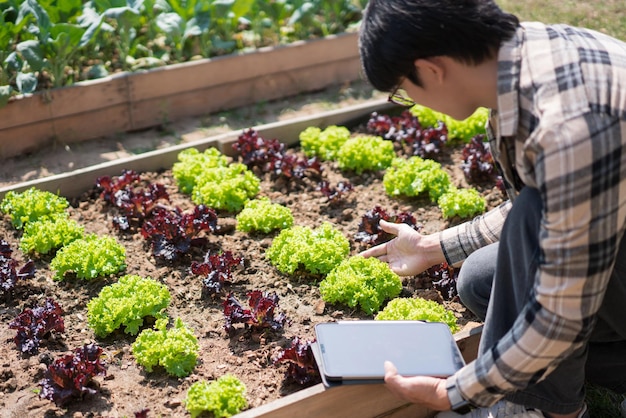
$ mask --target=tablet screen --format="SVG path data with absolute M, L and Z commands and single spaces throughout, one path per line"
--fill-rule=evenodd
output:
M 407 376 L 422 375 L 444 377 L 452 374 L 464 365 L 463 358 L 447 325 L 443 323 L 433 323 L 417 321 L 387 321 L 362 320 L 322 323 L 315 326 L 316 337 L 322 363 L 321 368 L 328 380 L 356 380 L 360 379 L 375 380 L 384 378 L 384 361 L 389 360 L 397 367 L 399 374 Z

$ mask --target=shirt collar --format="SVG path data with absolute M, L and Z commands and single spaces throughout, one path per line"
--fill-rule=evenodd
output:
M 499 136 L 514 136 L 517 132 L 519 121 L 519 92 L 521 57 L 521 51 L 524 41 L 525 36 L 523 27 L 520 26 L 512 38 L 502 43 L 498 53 L 498 96 L 497 100 L 498 108 L 496 113 L 498 125 L 497 130 Z

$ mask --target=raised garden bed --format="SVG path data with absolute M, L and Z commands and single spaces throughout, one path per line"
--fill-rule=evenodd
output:
M 212 113 L 252 103 L 272 100 L 312 91 L 358 79 L 360 68 L 356 33 L 346 33 L 310 41 L 301 41 L 280 47 L 264 48 L 251 52 L 172 65 L 136 73 L 123 73 L 92 81 L 80 82 L 73 86 L 54 89 L 16 98 L 0 109 L 0 158 L 16 156 L 52 143 L 66 144 L 160 125 L 180 118 Z
M 188 196 L 179 192 L 171 176 L 171 168 L 180 152 L 188 147 L 203 150 L 212 146 L 235 159 L 233 145 L 241 131 L 179 146 L 2 189 L 0 199 L 10 191 L 23 191 L 31 187 L 60 193 L 72 200 L 71 217 L 85 226 L 86 231 L 116 237 L 127 250 L 126 273 L 154 278 L 167 286 L 173 298 L 167 312 L 171 318 L 179 317 L 194 330 L 200 346 L 199 362 L 187 378 L 174 378 L 158 368 L 150 373 L 137 364 L 130 349 L 135 337 L 117 332 L 105 338 L 97 338 L 86 323 L 87 305 L 105 286 L 116 282 L 116 277 L 86 281 L 69 278 L 60 282 L 51 280 L 50 257 L 35 258 L 37 273 L 35 278 L 19 283 L 13 295 L 3 303 L 0 317 L 5 325 L 26 307 L 40 305 L 46 297 L 53 297 L 63 307 L 66 331 L 43 342 L 36 356 L 21 356 L 13 341 L 14 331 L 5 326 L 1 328 L 0 406 L 10 416 L 129 416 L 147 408 L 149 416 L 188 416 L 183 404 L 188 389 L 194 381 L 215 379 L 229 372 L 240 377 L 248 388 L 249 409 L 242 416 L 288 417 L 297 416 L 361 417 L 368 416 L 429 416 L 431 412 L 399 401 L 391 396 L 382 385 L 351 386 L 326 390 L 315 380 L 302 387 L 284 376 L 288 365 L 274 365 L 271 358 L 294 337 L 312 338 L 313 324 L 330 320 L 372 318 L 358 309 L 339 304 L 326 304 L 320 297 L 317 282 L 308 276 L 280 274 L 263 256 L 276 234 L 249 234 L 234 230 L 234 214 L 220 213 L 218 222 L 224 229 L 219 233 L 207 235 L 209 242 L 206 247 L 192 251 L 186 258 L 172 265 L 155 259 L 139 233 L 119 234 L 111 224 L 117 212 L 99 197 L 93 186 L 99 176 L 118 176 L 124 168 L 142 172 L 142 180 L 163 183 L 170 194 L 171 204 L 187 211 L 193 206 Z M 324 175 L 332 185 L 346 179 L 355 186 L 344 202 L 334 206 L 310 184 L 291 185 L 264 177 L 260 193 L 292 209 L 295 225 L 317 227 L 325 220 L 336 226 L 351 242 L 351 255 L 364 248 L 353 240 L 363 213 L 378 205 L 391 212 L 407 211 L 415 214 L 425 233 L 435 233 L 456 220 L 443 220 L 439 208 L 426 198 L 400 199 L 388 197 L 383 190 L 381 172 L 361 174 L 340 171 L 334 163 L 324 163 Z M 189 261 L 200 260 L 208 249 L 230 251 L 246 260 L 245 267 L 234 272 L 234 279 L 224 287 L 241 300 L 253 288 L 277 293 L 280 308 L 290 320 L 282 332 L 254 335 L 237 326 L 231 335 L 225 332 L 221 297 L 202 296 L 202 278 L 189 272 Z M 103 348 L 107 369 L 107 377 L 97 377 L 98 392 L 63 408 L 37 396 L 38 383 L 51 361 L 88 342 L 95 342 Z M 258 134 L 266 139 L 276 138 L 297 148 L 299 133 L 309 126 L 343 125 L 355 127 L 367 120 L 372 111 L 393 111 L 386 102 L 376 102 L 290 121 L 256 127 Z M 462 331 L 455 335 L 467 360 L 475 357 L 480 327 L 461 305 L 453 301 L 444 303 L 456 312 Z M 428 277 L 414 277 L 403 280 L 403 295 L 441 299 Z M 457 146 L 446 150 L 441 161 L 457 186 L 466 185 L 459 164 L 461 149 Z M 5 217 L 0 227 L 20 264 L 27 259 L 18 249 L 20 235 Z M 491 207 L 503 199 L 496 187 L 480 188 Z

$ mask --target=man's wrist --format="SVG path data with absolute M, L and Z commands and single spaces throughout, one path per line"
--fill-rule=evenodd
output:
M 457 386 L 455 377 L 451 375 L 446 381 L 446 389 L 449 401 L 451 405 L 451 410 L 459 413 L 464 414 L 470 411 L 472 407 L 469 401 L 465 399 Z

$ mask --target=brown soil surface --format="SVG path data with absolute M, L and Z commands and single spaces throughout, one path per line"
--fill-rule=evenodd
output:
M 135 338 L 120 332 L 99 340 L 87 325 L 87 302 L 98 294 L 102 287 L 115 282 L 116 277 L 83 282 L 75 279 L 54 282 L 49 267 L 50 257 L 35 258 L 37 270 L 35 278 L 18 284 L 13 295 L 0 304 L 0 392 L 0 409 L 4 417 L 129 417 L 146 408 L 150 409 L 149 416 L 188 417 L 183 402 L 190 385 L 199 380 L 213 380 L 227 373 L 234 374 L 245 383 L 250 409 L 300 390 L 301 386 L 285 378 L 287 364 L 273 365 L 271 358 L 295 336 L 311 340 L 315 323 L 351 318 L 373 318 L 347 306 L 324 304 L 315 281 L 280 274 L 263 256 L 276 234 L 247 234 L 234 229 L 234 215 L 220 213 L 219 222 L 223 232 L 208 235 L 208 247 L 194 251 L 185 259 L 171 266 L 155 260 L 140 233 L 121 235 L 112 227 L 112 218 L 117 213 L 91 190 L 71 206 L 71 216 L 85 226 L 86 232 L 114 236 L 126 247 L 128 267 L 124 273 L 153 278 L 167 285 L 172 297 L 168 312 L 171 318 L 179 317 L 194 330 L 200 345 L 199 362 L 189 377 L 175 379 L 159 368 L 149 374 L 135 362 L 130 347 Z M 42 151 L 35 155 L 3 162 L 2 179 L 6 185 L 65 171 L 130 154 L 129 150 L 155 148 L 224 130 L 250 127 L 260 123 L 336 107 L 376 97 L 376 93 L 358 84 L 263 106 L 263 118 L 253 114 L 262 110 L 244 109 L 219 116 L 212 116 L 141 133 Z M 353 239 L 363 215 L 377 205 L 392 213 L 408 211 L 414 214 L 424 233 L 434 233 L 450 225 L 441 215 L 439 208 L 426 199 L 397 200 L 387 196 L 382 185 L 382 173 L 372 173 L 359 176 L 341 171 L 331 163 L 324 163 L 324 176 L 334 185 L 340 180 L 349 180 L 356 187 L 339 206 L 331 206 L 320 192 L 306 186 L 287 188 L 267 177 L 263 178 L 261 194 L 292 209 L 296 225 L 318 227 L 322 221 L 329 221 L 351 241 L 351 256 L 365 248 Z M 245 267 L 235 271 L 233 282 L 225 287 L 243 302 L 246 292 L 255 289 L 278 293 L 280 310 L 291 320 L 282 331 L 253 337 L 239 324 L 230 336 L 224 329 L 221 297 L 202 297 L 202 278 L 189 273 L 190 260 L 200 261 L 208 249 L 231 251 L 245 260 Z M 104 349 L 107 377 L 95 377 L 98 393 L 61 408 L 37 395 L 38 383 L 44 376 L 47 362 L 90 342 L 95 342 Z M 25 308 L 40 305 L 47 296 L 55 299 L 63 307 L 66 332 L 43 341 L 38 355 L 22 356 L 13 341 L 15 333 L 7 324 Z M 444 302 L 427 278 L 416 276 L 403 279 L 403 296 L 419 296 L 440 301 L 455 312 L 461 326 L 476 325 L 472 316 L 459 302 Z M 173 205 L 187 211 L 193 206 L 189 196 L 179 193 L 169 170 L 162 173 L 142 173 L 143 180 L 165 184 Z M 441 160 L 457 186 L 467 186 L 460 168 L 460 149 L 450 147 Z M 28 258 L 18 250 L 20 234 L 5 216 L 0 222 L 0 236 L 9 242 L 20 265 Z M 503 195 L 494 187 L 480 189 L 491 208 L 501 202 Z M 247 113 L 250 117 L 240 122 L 235 115 Z M 201 125 L 218 125 L 223 124 L 217 128 L 192 128 Z M 296 109 L 283 113 L 278 110 Z

